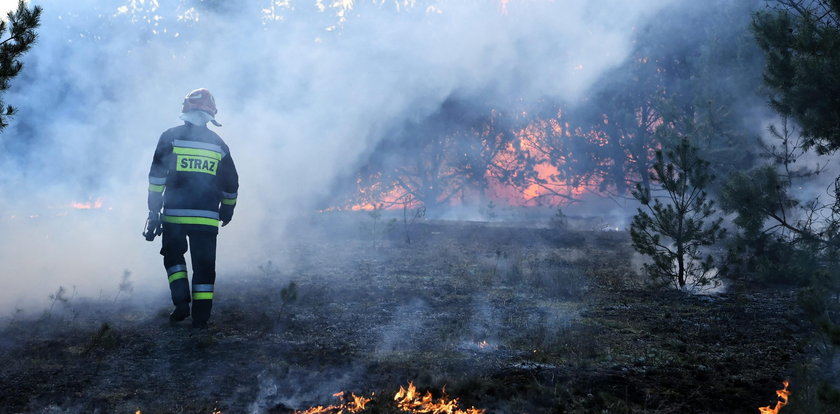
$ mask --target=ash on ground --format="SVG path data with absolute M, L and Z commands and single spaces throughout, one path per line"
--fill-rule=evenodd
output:
M 163 296 L 132 307 L 104 298 L 64 297 L 47 311 L 7 316 L 0 343 L 0 406 L 4 412 L 180 412 L 187 413 L 290 412 L 333 403 L 338 391 L 374 396 L 369 412 L 400 412 L 390 405 L 393 393 L 410 381 L 419 388 L 457 397 L 465 407 L 478 407 L 489 413 L 529 412 L 755 413 L 757 407 L 772 403 L 772 391 L 803 361 L 810 329 L 795 310 L 795 291 L 732 288 L 713 299 L 648 288 L 633 267 L 628 233 L 429 221 L 411 227 L 411 243 L 406 243 L 405 227 L 372 222 L 362 214 L 360 220 L 320 217 L 289 231 L 288 242 L 277 246 L 276 257 L 239 275 L 219 274 L 211 328 L 205 331 L 167 325 L 168 304 Z

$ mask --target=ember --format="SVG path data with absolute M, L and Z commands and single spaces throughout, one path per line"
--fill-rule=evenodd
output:
M 771 409 L 771 406 L 762 407 L 758 407 L 760 414 L 778 414 L 782 408 L 788 404 L 789 398 L 791 393 L 788 391 L 789 381 L 783 381 L 784 388 L 776 391 L 779 400 L 777 402 L 775 407 Z

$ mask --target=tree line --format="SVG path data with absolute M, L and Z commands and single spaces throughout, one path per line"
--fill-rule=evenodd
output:
M 356 174 L 339 186 L 349 190 L 338 204 L 396 207 L 407 204 L 424 205 L 430 212 L 454 202 L 479 205 L 490 202 L 524 205 L 561 205 L 576 201 L 586 192 L 629 198 L 637 180 L 647 190 L 651 189 L 649 174 L 657 151 L 680 135 L 696 136 L 695 144 L 717 172 L 726 173 L 752 166 L 761 150 L 759 116 L 764 105 L 759 94 L 764 58 L 748 26 L 756 5 L 749 2 L 716 2 L 711 6 L 667 9 L 637 32 L 632 53 L 623 64 L 604 75 L 587 95 L 577 102 L 563 102 L 546 98 L 530 102 L 514 99 L 495 105 L 474 96 L 451 95 L 430 117 L 399 126 L 373 150 Z M 688 29 L 673 20 L 673 12 L 684 18 L 693 15 L 703 26 Z
M 714 186 L 715 172 L 695 141 L 704 133 L 682 136 L 677 145 L 666 144 L 657 152 L 649 178 L 666 191 L 666 196 L 655 200 L 640 182 L 633 195 L 642 203 L 631 227 L 634 248 L 651 258 L 644 268 L 654 278 L 685 288 L 687 284 L 703 285 L 709 283 L 708 273 L 716 264 L 729 279 L 745 284 L 795 286 L 800 306 L 819 334 L 813 344 L 816 357 L 809 367 L 810 384 L 802 384 L 802 390 L 812 388 L 803 398 L 803 404 L 809 412 L 837 412 L 840 407 L 835 356 L 840 344 L 840 174 L 813 196 L 804 195 L 800 190 L 811 185 L 819 175 L 838 174 L 831 161 L 807 165 L 805 161 L 811 154 L 834 155 L 840 147 L 840 80 L 837 69 L 840 64 L 840 0 L 778 0 L 769 3 L 767 8 L 755 13 L 749 27 L 765 58 L 762 80 L 767 101 L 777 115 L 767 131 L 769 138 L 759 146 L 760 163 L 719 174 Z M 718 246 L 725 233 L 715 198 L 721 211 L 731 217 L 730 228 L 734 230 L 725 245 L 725 254 L 714 254 L 713 246 Z

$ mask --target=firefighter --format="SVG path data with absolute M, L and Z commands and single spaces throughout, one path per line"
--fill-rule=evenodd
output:
M 193 328 L 206 328 L 211 313 L 215 278 L 216 241 L 220 222 L 223 227 L 231 221 L 237 200 L 238 175 L 228 147 L 218 135 L 207 127 L 208 122 L 221 126 L 216 120 L 217 109 L 211 92 L 204 88 L 191 91 L 183 101 L 181 118 L 185 124 L 166 130 L 160 137 L 154 155 L 149 174 L 148 206 L 149 216 L 144 236 L 150 241 L 162 232 L 162 255 L 174 307 L 169 317 L 170 323 L 175 324 L 191 316 Z M 193 272 L 191 286 L 184 257 L 189 247 Z

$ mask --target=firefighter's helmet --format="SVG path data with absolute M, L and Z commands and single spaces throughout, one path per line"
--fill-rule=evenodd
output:
M 192 91 L 184 98 L 182 109 L 182 112 L 186 112 L 194 110 L 200 110 L 214 116 L 218 113 L 214 98 L 207 88 L 200 88 Z

